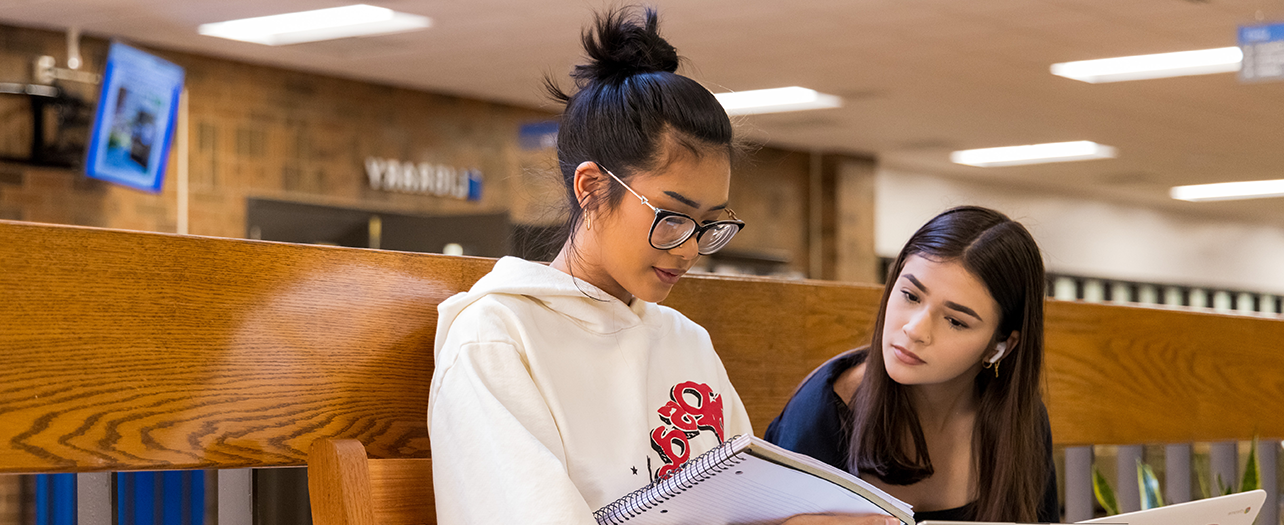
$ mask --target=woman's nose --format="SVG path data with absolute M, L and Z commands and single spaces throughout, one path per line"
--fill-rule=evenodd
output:
M 925 308 L 914 313 L 902 327 L 903 333 L 915 342 L 926 345 L 931 343 L 930 314 Z
M 699 255 L 698 239 L 693 235 L 680 245 L 669 250 L 669 252 L 680 257 L 685 260 L 692 260 Z

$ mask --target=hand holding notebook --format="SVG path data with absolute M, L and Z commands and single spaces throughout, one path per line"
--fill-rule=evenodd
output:
M 684 468 L 672 476 L 631 493 L 594 513 L 599 524 L 670 524 L 674 525 L 719 523 L 732 524 L 777 524 L 799 514 L 879 514 L 891 516 L 908 525 L 914 524 L 910 506 L 852 475 L 815 459 L 783 449 L 752 436 L 743 435 L 735 437 L 689 462 Z

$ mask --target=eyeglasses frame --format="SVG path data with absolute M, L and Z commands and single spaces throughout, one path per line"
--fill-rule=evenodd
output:
M 743 230 L 746 225 L 743 221 L 739 220 L 734 211 L 729 208 L 724 208 L 732 220 L 713 221 L 703 225 L 696 219 L 686 214 L 674 211 L 662 209 L 650 204 L 649 199 L 639 194 L 617 176 L 608 169 L 598 164 L 599 168 L 641 201 L 645 205 L 653 210 L 655 217 L 648 233 L 648 243 L 657 250 L 667 251 L 681 246 L 693 237 L 697 239 L 697 247 L 699 255 L 710 255 L 722 249 L 725 245 L 711 252 L 706 253 L 699 250 L 699 242 L 704 233 L 718 226 L 728 224 L 734 225 L 737 229 L 733 236 Z M 667 248 L 656 246 L 652 239 L 655 229 L 663 219 L 672 216 L 678 216 L 690 220 L 695 226 L 691 232 L 679 242 Z

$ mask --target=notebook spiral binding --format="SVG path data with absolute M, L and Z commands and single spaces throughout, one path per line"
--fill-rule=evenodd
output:
M 698 484 L 744 461 L 744 457 L 732 455 L 733 443 L 739 435 L 726 440 L 720 445 L 687 462 L 678 472 L 667 478 L 647 485 L 624 496 L 594 513 L 595 520 L 601 525 L 616 525 L 623 524 L 649 510 L 656 507 Z

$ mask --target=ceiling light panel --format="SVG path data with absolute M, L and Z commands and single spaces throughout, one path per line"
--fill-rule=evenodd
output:
M 1235 72 L 1240 70 L 1243 54 L 1239 47 L 1222 48 L 1122 57 L 1052 64 L 1051 71 L 1054 75 L 1090 83 L 1101 83 Z
M 840 97 L 817 92 L 811 89 L 795 86 L 790 87 L 745 91 L 714 94 L 729 116 L 795 111 L 842 107 L 842 101 Z
M 1284 197 L 1284 179 L 1279 180 L 1268 180 L 1222 183 L 1182 186 L 1170 188 L 1170 196 L 1174 199 L 1194 202 L 1232 200 L 1279 197 Z
M 428 17 L 397 12 L 386 8 L 361 4 L 347 6 L 203 24 L 198 29 L 199 34 L 235 40 L 275 46 L 353 37 L 402 32 L 426 28 L 432 24 Z
M 955 151 L 949 156 L 953 163 L 981 167 L 997 167 L 1112 158 L 1118 154 L 1115 148 L 1088 141 L 1075 141 L 1071 142 L 1051 143 Z

